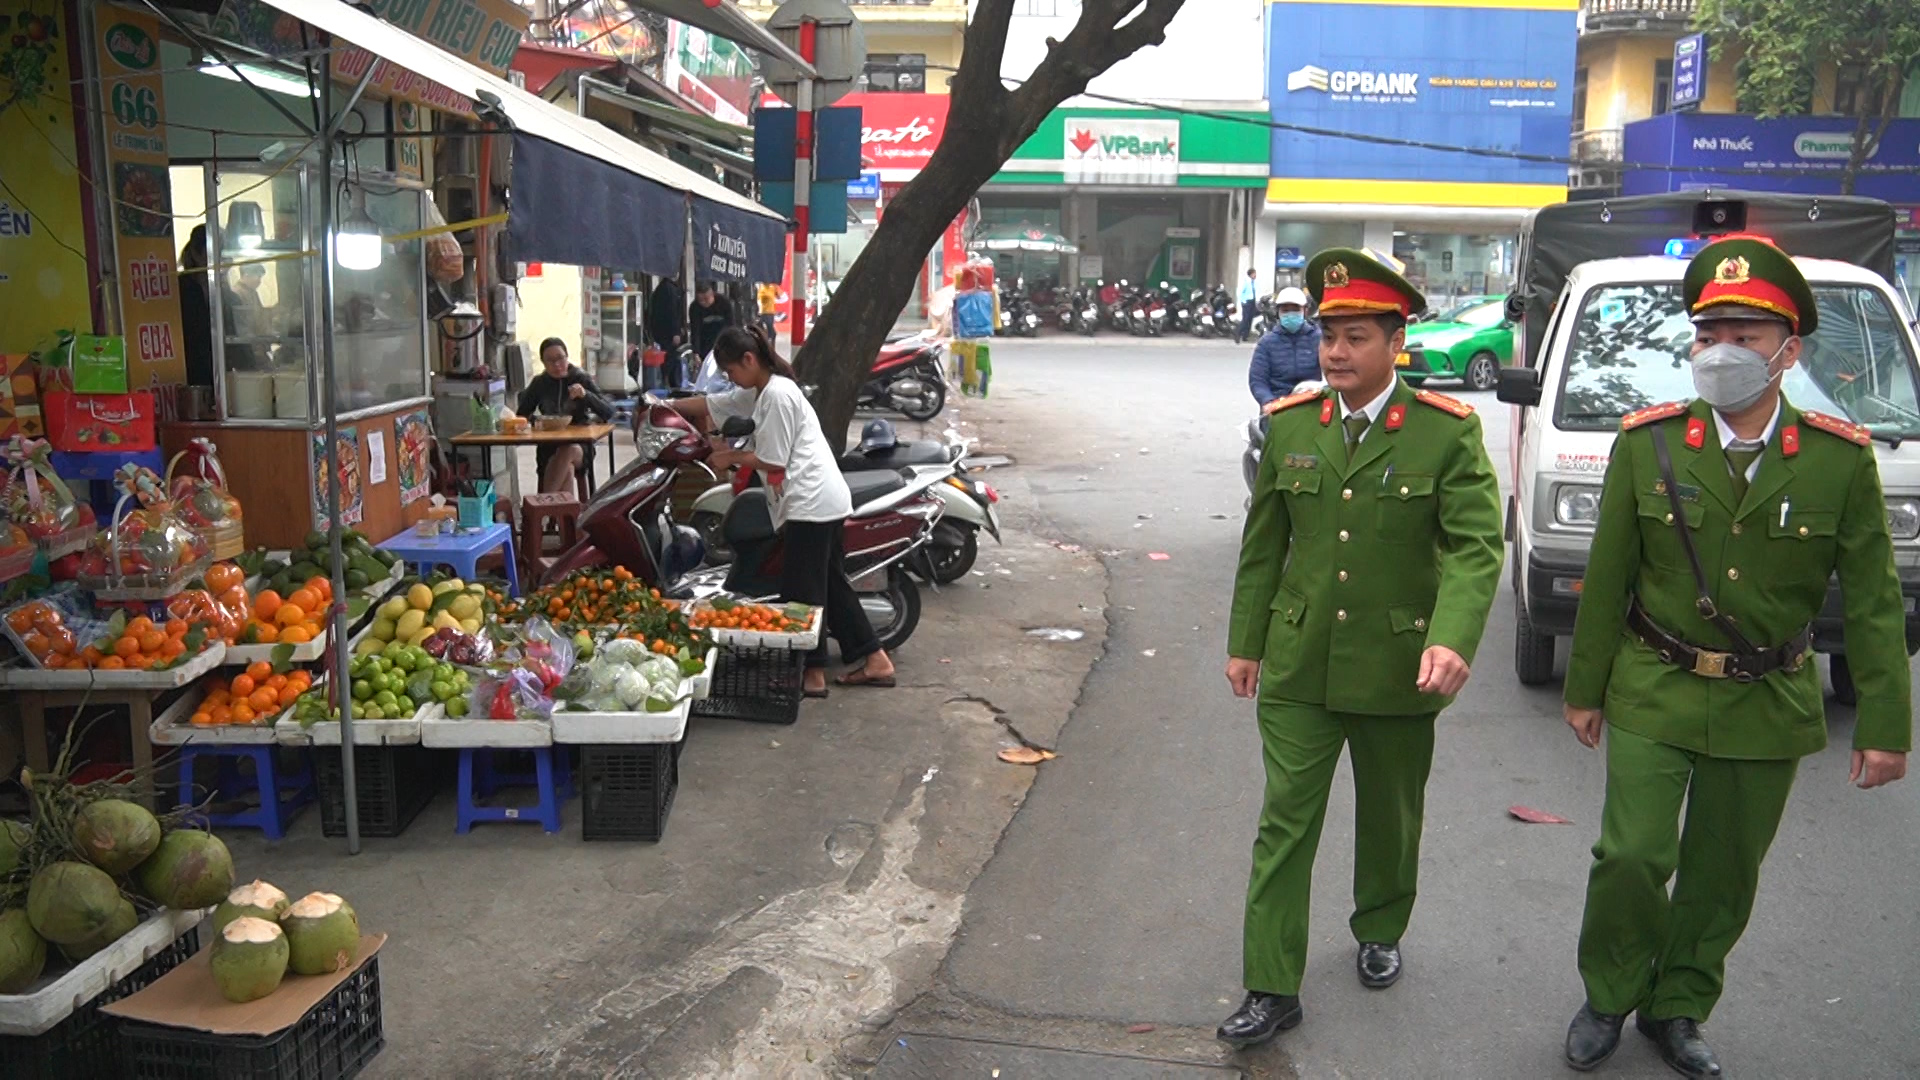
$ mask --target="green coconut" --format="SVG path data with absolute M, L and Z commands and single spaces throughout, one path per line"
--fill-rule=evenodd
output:
M 0 994 L 17 994 L 29 987 L 42 973 L 46 957 L 46 943 L 34 930 L 27 912 L 21 908 L 0 913 Z
M 31 838 L 31 830 L 26 824 L 11 820 L 0 821 L 0 877 L 5 877 L 20 865 L 21 857 Z
M 77 963 L 106 948 L 138 926 L 140 919 L 132 904 L 123 898 L 106 925 L 98 934 L 76 945 L 60 945 L 60 951 L 69 961 Z
M 214 932 L 217 936 L 230 922 L 242 917 L 252 917 L 278 923 L 290 905 L 286 894 L 271 884 L 257 880 L 248 884 L 235 887 L 216 909 L 212 918 Z
M 341 898 L 333 894 L 314 892 L 293 903 L 281 920 L 290 948 L 290 969 L 301 975 L 319 975 L 337 972 L 350 967 L 357 955 L 360 933 L 356 912 Z
M 253 1001 L 271 994 L 280 985 L 288 968 L 289 954 L 288 938 L 279 925 L 271 921 L 250 916 L 241 916 L 230 922 L 216 937 L 210 951 L 210 966 L 216 985 L 227 1000 L 238 1003 Z
M 56 944 L 74 946 L 92 939 L 108 926 L 124 902 L 117 885 L 105 872 L 89 864 L 65 861 L 48 866 L 35 875 L 29 888 L 27 910 L 33 929 L 42 937 Z
M 233 887 L 233 864 L 231 855 L 225 844 L 211 833 L 182 829 L 167 833 L 151 856 L 138 866 L 134 875 L 140 887 L 149 897 L 171 909 L 188 910 L 213 906 L 226 897 Z
M 110 874 L 118 876 L 129 872 L 150 856 L 161 842 L 162 830 L 154 815 L 145 808 L 132 802 L 110 799 L 91 803 L 78 813 L 73 830 L 73 844 L 91 863 Z

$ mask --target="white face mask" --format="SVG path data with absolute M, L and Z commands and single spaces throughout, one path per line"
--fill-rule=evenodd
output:
M 1691 371 L 1696 391 L 1710 406 L 1723 413 L 1737 413 L 1757 403 L 1771 383 L 1783 373 L 1773 373 L 1772 365 L 1785 349 L 1785 342 L 1771 357 L 1735 344 L 1719 343 L 1707 347 L 1692 358 Z

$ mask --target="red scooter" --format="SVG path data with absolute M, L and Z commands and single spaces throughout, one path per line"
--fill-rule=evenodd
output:
M 917 421 L 930 420 L 944 410 L 947 388 L 941 361 L 944 345 L 943 340 L 920 333 L 883 346 L 857 399 L 856 408 L 895 410 Z
M 671 519 L 675 475 L 681 467 L 697 467 L 713 476 L 705 464 L 712 447 L 686 419 L 665 405 L 653 404 L 635 413 L 636 459 L 604 485 L 579 515 L 581 538 L 537 576 L 536 586 L 554 583 L 576 570 L 612 565 L 622 566 L 675 599 L 689 600 L 720 592 L 758 600 L 778 595 L 785 544 L 773 524 L 765 489 L 742 486 L 721 523 L 722 534 L 735 555 L 730 565 L 700 570 L 706 549 L 700 533 Z M 884 649 L 893 650 L 910 638 L 920 615 L 919 588 L 907 572 L 907 557 L 929 544 L 944 504 L 902 473 L 876 472 L 847 475 L 855 509 L 845 526 L 846 567 Z M 741 438 L 751 433 L 751 421 L 736 417 L 721 430 L 726 437 Z

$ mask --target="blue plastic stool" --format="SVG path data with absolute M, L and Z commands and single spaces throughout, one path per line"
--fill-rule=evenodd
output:
M 560 803 L 572 795 L 572 780 L 564 748 L 544 746 L 518 749 L 467 748 L 460 750 L 456 833 L 467 834 L 475 822 L 538 821 L 549 834 L 560 831 Z M 474 799 L 490 797 L 503 786 L 536 786 L 539 798 L 534 807 L 480 807 Z M 532 774 L 517 774 L 496 770 L 493 765 L 492 754 L 522 752 L 533 755 L 535 769 Z
M 315 801 L 316 791 L 311 769 L 304 765 L 296 774 L 281 776 L 276 760 L 277 747 L 272 745 L 187 744 L 181 748 L 179 762 L 182 806 L 191 805 L 195 764 L 201 757 L 217 759 L 218 767 L 213 792 L 232 799 L 251 789 L 258 791 L 261 804 L 255 809 L 230 813 L 203 813 L 195 816 L 210 826 L 258 828 L 271 840 L 284 839 L 286 828 L 307 804 Z M 236 759 L 252 759 L 255 769 L 252 779 L 242 775 Z
M 518 597 L 521 589 L 511 525 L 495 523 L 480 529 L 423 539 L 409 529 L 377 545 L 414 567 L 425 578 L 439 563 L 451 566 L 459 577 L 470 580 L 477 576 L 476 565 L 480 557 L 498 548 L 502 549 L 511 596 Z

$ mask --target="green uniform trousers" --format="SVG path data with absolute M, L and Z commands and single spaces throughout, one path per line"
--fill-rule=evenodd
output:
M 1723 989 L 1725 960 L 1749 921 L 1761 864 L 1778 828 L 1798 765 L 1798 759 L 1740 760 L 1708 757 L 1609 726 L 1607 730 L 1607 783 L 1600 839 L 1594 848 L 1577 960 L 1591 1006 L 1598 1012 L 1621 1015 L 1638 1009 L 1651 1018 L 1707 1020 Z M 1671 897 L 1666 887 L 1678 871 Z M 1678 821 L 1685 801 L 1684 832 Z
M 1350 927 L 1358 942 L 1397 943 L 1407 927 L 1415 898 L 1426 785 L 1433 757 L 1435 714 L 1395 717 L 1333 712 L 1319 705 L 1262 699 L 1258 708 L 1267 780 L 1248 891 L 1243 952 L 1245 988 L 1275 994 L 1298 994 L 1306 961 L 1312 871 L 1332 782 L 1343 744 L 1350 747 L 1356 799 L 1354 904 Z

